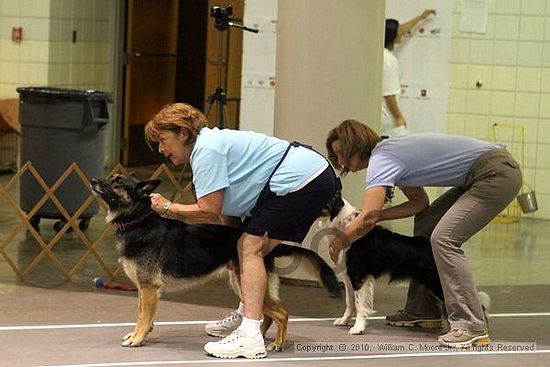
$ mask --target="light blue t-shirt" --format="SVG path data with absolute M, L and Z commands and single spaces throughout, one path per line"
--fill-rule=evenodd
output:
M 382 141 L 373 149 L 367 169 L 366 180 L 367 188 L 379 186 L 420 187 L 424 186 L 433 187 L 460 186 L 464 184 L 468 172 L 475 161 L 483 154 L 493 149 L 503 149 L 503 145 L 491 143 L 468 137 L 439 134 L 415 134 L 406 136 L 394 137 Z
M 217 190 L 224 189 L 224 194 L 222 214 L 232 216 L 248 216 L 255 204 L 269 177 L 281 159 L 289 144 L 287 141 L 250 131 L 241 131 L 226 129 L 221 130 L 217 128 L 202 128 L 198 136 L 195 145 L 191 154 L 190 161 L 197 198 L 200 198 Z M 270 189 L 277 195 L 285 195 L 290 192 L 297 190 L 321 173 L 328 165 L 326 159 L 312 150 L 302 147 L 292 147 L 270 181 Z

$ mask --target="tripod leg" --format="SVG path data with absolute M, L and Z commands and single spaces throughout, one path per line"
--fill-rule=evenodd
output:
M 229 128 L 230 126 L 229 117 L 228 119 L 227 105 L 225 104 L 223 104 L 223 122 L 221 126 Z
M 208 105 L 204 114 L 206 118 L 207 117 L 208 117 L 211 111 L 214 101 L 215 100 L 208 100 Z
M 225 127 L 226 119 L 225 109 L 225 105 L 222 101 L 218 101 L 217 106 L 217 110 L 216 123 L 217 127 L 221 129 Z M 223 96 L 224 95 L 220 96 L 223 97 Z

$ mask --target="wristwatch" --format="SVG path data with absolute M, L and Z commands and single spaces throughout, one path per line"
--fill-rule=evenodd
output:
M 168 216 L 168 212 L 169 208 L 170 207 L 172 203 L 171 201 L 167 201 L 164 205 L 163 208 L 162 213 L 164 216 Z

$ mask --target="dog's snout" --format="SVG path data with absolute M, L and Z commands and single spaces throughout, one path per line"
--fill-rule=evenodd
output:
M 95 178 L 94 178 L 90 180 L 90 182 L 92 185 L 96 185 L 99 184 L 99 180 Z

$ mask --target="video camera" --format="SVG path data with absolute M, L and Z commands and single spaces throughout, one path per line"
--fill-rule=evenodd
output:
M 231 17 L 232 15 L 232 7 L 231 5 L 227 5 L 225 6 L 213 6 L 211 9 L 211 16 L 215 18 L 221 18 L 219 19 L 227 18 L 227 19 Z
M 232 5 L 227 5 L 225 6 L 215 6 L 211 7 L 211 11 L 210 13 L 211 17 L 215 18 L 215 28 L 221 31 L 226 31 L 229 27 L 229 22 L 232 18 Z

